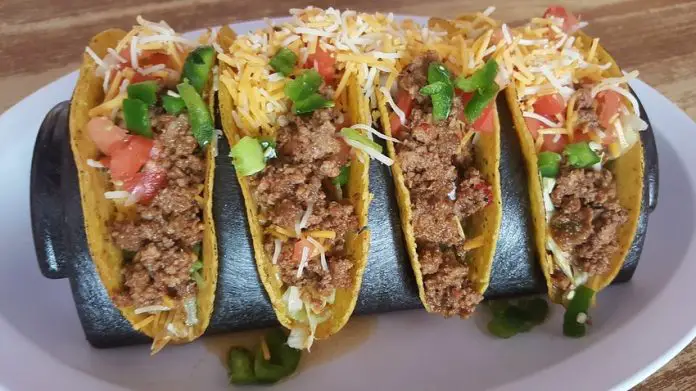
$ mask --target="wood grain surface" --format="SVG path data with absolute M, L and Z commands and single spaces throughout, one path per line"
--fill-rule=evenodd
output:
M 128 28 L 139 14 L 149 19 L 166 19 L 178 32 L 252 19 L 285 15 L 289 8 L 307 6 L 307 0 L 118 0 L 0 0 L 0 112 L 5 110 L 43 85 L 77 68 L 84 46 L 92 35 L 108 27 Z M 598 37 L 625 70 L 640 69 L 642 79 L 673 101 L 692 118 L 696 118 L 696 1 L 676 0 L 586 0 L 581 2 L 559 1 L 590 22 L 587 33 Z M 485 8 L 488 4 L 467 0 L 347 0 L 339 1 L 317 0 L 312 4 L 323 7 L 331 6 L 369 11 L 381 11 L 416 15 L 447 16 Z M 635 389 L 640 390 L 679 390 L 696 389 L 696 342 L 692 344 L 662 369 Z M 498 0 L 494 16 L 514 24 L 542 13 L 551 0 Z

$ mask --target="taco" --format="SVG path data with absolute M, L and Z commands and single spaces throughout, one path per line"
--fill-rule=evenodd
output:
M 407 47 L 397 66 L 400 71 L 388 80 L 382 91 L 380 107 L 383 130 L 389 138 L 387 148 L 394 163 L 392 169 L 405 239 L 422 302 L 427 311 L 448 317 L 455 315 L 466 318 L 474 311 L 488 285 L 502 213 L 499 173 L 499 125 L 495 97 L 503 84 L 498 74 L 498 63 L 494 57 L 495 45 L 490 41 L 497 23 L 484 14 L 480 13 L 453 20 L 431 19 L 428 28 L 422 28 L 409 20 L 402 25 Z
M 93 38 L 86 50 L 72 99 L 70 115 L 70 141 L 78 173 L 86 236 L 90 254 L 107 292 L 132 327 L 153 339 L 152 354 L 156 353 L 168 343 L 187 343 L 201 335 L 208 326 L 212 310 L 217 276 L 217 252 L 214 222 L 212 216 L 212 198 L 215 148 L 217 139 L 211 114 L 215 52 L 212 46 L 200 44 L 177 35 L 165 22 L 153 23 L 138 17 L 137 24 L 130 32 L 114 29 L 104 31 Z M 202 40 L 211 40 L 210 32 Z
M 580 286 L 597 292 L 610 284 L 620 269 L 632 243 L 637 227 L 642 196 L 643 162 L 641 143 L 638 131 L 647 129 L 647 124 L 641 120 L 638 102 L 628 89 L 626 82 L 638 75 L 635 71 L 624 75 L 611 57 L 599 44 L 597 38 L 590 38 L 578 29 L 585 24 L 561 7 L 550 7 L 543 18 L 537 18 L 513 32 L 506 32 L 510 60 L 506 65 L 515 80 L 506 92 L 529 173 L 529 187 L 536 239 L 541 265 L 547 281 L 549 295 L 556 303 L 568 303 Z
M 221 63 L 220 107 L 224 130 L 232 146 L 231 155 L 245 200 L 259 274 L 280 323 L 291 330 L 288 343 L 296 349 L 309 349 L 315 339 L 325 338 L 339 331 L 347 322 L 355 306 L 368 253 L 367 213 L 371 197 L 368 191 L 369 157 L 390 164 L 392 160 L 381 154 L 382 147 L 371 139 L 373 135 L 383 136 L 372 127 L 371 107 L 376 107 L 375 87 L 384 70 L 394 66 L 394 52 L 379 47 L 383 31 L 393 25 L 392 17 L 310 7 L 292 11 L 292 21 L 237 37 L 218 57 Z

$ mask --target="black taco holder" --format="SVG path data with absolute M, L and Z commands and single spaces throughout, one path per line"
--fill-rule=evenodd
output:
M 39 130 L 34 150 L 31 171 L 31 216 L 34 240 L 39 267 L 45 277 L 53 279 L 69 278 L 78 314 L 87 339 L 95 347 L 104 348 L 149 342 L 148 338 L 132 329 L 108 297 L 89 255 L 85 236 L 76 170 L 68 136 L 69 101 L 58 104 L 47 114 Z M 220 141 L 215 175 L 213 211 L 216 224 L 219 253 L 219 271 L 214 310 L 207 334 L 266 327 L 277 324 L 272 308 L 257 274 L 242 195 L 228 154 L 229 146 L 223 137 Z M 546 283 L 538 265 L 531 223 L 525 167 L 509 109 L 502 94 L 498 99 L 501 128 L 501 155 L 500 168 L 503 208 L 503 215 L 490 284 L 485 296 L 489 299 L 520 296 L 546 292 Z M 370 168 L 370 190 L 374 195 L 369 211 L 370 251 L 355 314 L 360 315 L 422 308 L 404 242 L 390 168 L 372 160 Z M 637 234 L 623 266 L 614 283 L 630 281 L 637 267 L 646 233 L 649 214 L 656 208 L 658 192 L 658 157 L 652 126 L 641 134 L 645 164 L 644 191 Z M 641 117 L 649 123 L 646 113 L 641 104 Z

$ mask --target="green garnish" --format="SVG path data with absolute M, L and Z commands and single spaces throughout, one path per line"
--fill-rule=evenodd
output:
M 269 384 L 274 383 L 294 373 L 298 366 L 301 356 L 301 351 L 289 347 L 286 343 L 287 336 L 282 329 L 273 329 L 266 334 L 255 348 L 254 354 L 245 348 L 235 347 L 230 350 L 228 361 L 228 370 L 230 382 L 234 384 Z
M 565 146 L 563 153 L 567 158 L 568 163 L 571 167 L 578 168 L 585 168 L 590 167 L 601 161 L 600 156 L 595 153 L 590 147 L 588 142 L 584 141 Z
M 132 133 L 146 137 L 151 138 L 153 137 L 150 120 L 148 104 L 140 100 L 136 99 L 126 98 L 123 102 L 123 114 L 127 129 Z
M 253 357 L 251 353 L 248 349 L 240 347 L 233 347 L 228 354 L 228 375 L 230 383 L 239 385 L 246 384 L 253 384 L 257 383 L 254 373 L 253 362 L 252 364 Z
M 317 109 L 333 107 L 334 106 L 334 102 L 317 93 L 315 93 L 302 100 L 294 102 L 293 107 L 293 112 L 298 115 L 311 113 Z
M 446 120 L 450 113 L 454 94 L 454 89 L 449 71 L 441 63 L 431 62 L 428 68 L 428 84 L 419 90 L 422 95 L 430 96 L 432 101 L 433 109 L 433 119 L 436 121 Z
M 320 74 L 316 70 L 312 69 L 304 72 L 286 84 L 284 90 L 286 96 L 293 101 L 293 113 L 298 114 L 308 114 L 318 109 L 331 107 L 335 106 L 333 102 L 317 92 L 319 89 L 323 80 Z
M 350 164 L 348 164 L 342 167 L 341 167 L 339 175 L 333 178 L 332 179 L 332 183 L 335 185 L 340 187 L 345 185 L 348 183 L 350 172 Z
M 236 143 L 232 148 L 229 155 L 232 158 L 237 174 L 241 176 L 248 176 L 254 174 L 263 170 L 265 166 L 265 159 L 263 147 L 258 140 L 249 136 L 245 136 Z
M 351 128 L 343 128 L 340 132 L 341 135 L 347 139 L 358 143 L 375 150 L 381 153 L 382 151 L 382 146 L 371 140 L 367 137 L 361 134 L 358 130 Z
M 191 84 L 185 83 L 181 83 L 177 85 L 177 89 L 186 106 L 188 113 L 188 117 L 192 133 L 195 138 L 201 147 L 205 147 L 212 139 L 214 135 L 214 123 L 207 104 L 203 100 L 201 96 Z
M 282 73 L 285 77 L 289 76 L 292 72 L 297 61 L 297 57 L 295 53 L 291 50 L 287 48 L 282 48 L 271 58 L 270 63 L 271 67 L 277 72 Z
M 162 95 L 161 100 L 162 98 L 162 103 L 163 107 L 167 113 L 174 115 L 178 114 L 184 110 L 186 106 L 184 100 L 179 97 L 176 97 L 168 95 Z
M 507 339 L 519 333 L 528 332 L 534 327 L 541 324 L 546 320 L 549 309 L 548 303 L 543 298 L 534 298 L 532 299 L 524 299 L 518 300 L 516 304 L 511 301 L 503 300 L 498 300 L 493 302 L 489 302 L 488 306 L 493 314 L 493 319 L 488 323 L 487 327 L 490 333 L 497 337 Z
M 563 332 L 565 336 L 576 338 L 583 337 L 586 333 L 586 322 L 589 318 L 588 312 L 593 298 L 595 294 L 595 291 L 583 285 L 575 289 L 574 294 L 567 307 L 564 315 Z
M 498 63 L 493 59 L 489 59 L 484 66 L 475 72 L 469 77 L 460 76 L 455 81 L 455 86 L 459 89 L 465 92 L 474 92 L 471 98 L 464 110 L 465 117 L 468 122 L 472 123 L 478 119 L 484 110 L 496 96 L 499 90 L 499 85 L 494 81 L 498 71 Z
M 194 273 L 202 269 L 203 268 L 203 264 L 202 261 L 198 260 L 192 264 L 191 268 L 191 272 Z
M 181 82 L 189 82 L 199 94 L 202 92 L 208 81 L 212 70 L 216 54 L 215 49 L 211 46 L 200 46 L 188 54 L 183 67 Z
M 127 94 L 129 99 L 136 99 L 141 101 L 145 103 L 149 106 L 153 106 L 157 101 L 157 92 L 159 88 L 158 83 L 152 80 L 136 83 L 132 84 L 127 87 Z
M 494 82 L 498 69 L 497 60 L 489 59 L 484 66 L 475 72 L 470 77 L 458 76 L 454 83 L 457 88 L 465 92 L 483 91 L 489 88 Z
M 311 69 L 302 73 L 292 80 L 287 82 L 284 88 L 285 95 L 294 102 L 296 102 L 307 98 L 318 91 L 322 81 L 321 75 L 315 70 Z
M 499 90 L 499 87 L 495 82 L 487 88 L 483 90 L 477 90 L 473 95 L 467 104 L 464 110 L 465 118 L 471 123 L 477 120 L 483 112 L 483 111 L 495 98 Z
M 557 153 L 548 151 L 545 151 L 538 154 L 538 163 L 539 171 L 542 177 L 555 178 L 559 172 L 561 159 L 561 155 Z

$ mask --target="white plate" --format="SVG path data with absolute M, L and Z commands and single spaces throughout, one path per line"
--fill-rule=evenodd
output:
M 552 319 L 532 332 L 507 340 L 496 340 L 481 331 L 486 320 L 480 315 L 472 321 L 446 320 L 417 311 L 353 319 L 345 329 L 329 341 L 317 344 L 311 354 L 305 355 L 299 374 L 282 385 L 285 390 L 329 389 L 333 390 L 386 389 L 493 389 L 497 390 L 544 389 L 585 390 L 590 389 L 629 388 L 662 366 L 696 335 L 696 306 L 690 303 L 696 270 L 694 240 L 696 169 L 687 169 L 696 166 L 696 124 L 667 99 L 641 81 L 631 84 L 644 104 L 654 127 L 660 156 L 660 196 L 658 209 L 652 214 L 641 262 L 632 282 L 602 291 L 590 335 L 578 341 L 561 336 L 562 310 L 554 308 Z M 29 218 L 29 169 L 36 132 L 45 113 L 56 103 L 69 98 L 77 76 L 74 72 L 42 88 L 0 116 L 0 179 L 5 190 L 0 193 L 0 332 L 0 389 L 22 390 L 61 389 L 227 390 L 226 371 L 219 357 L 234 341 L 252 343 L 249 333 L 203 339 L 186 346 L 167 349 L 150 359 L 147 346 L 102 350 L 92 349 L 84 339 L 67 281 L 43 279 L 36 264 Z M 261 20 L 233 26 L 241 32 L 261 26 Z

